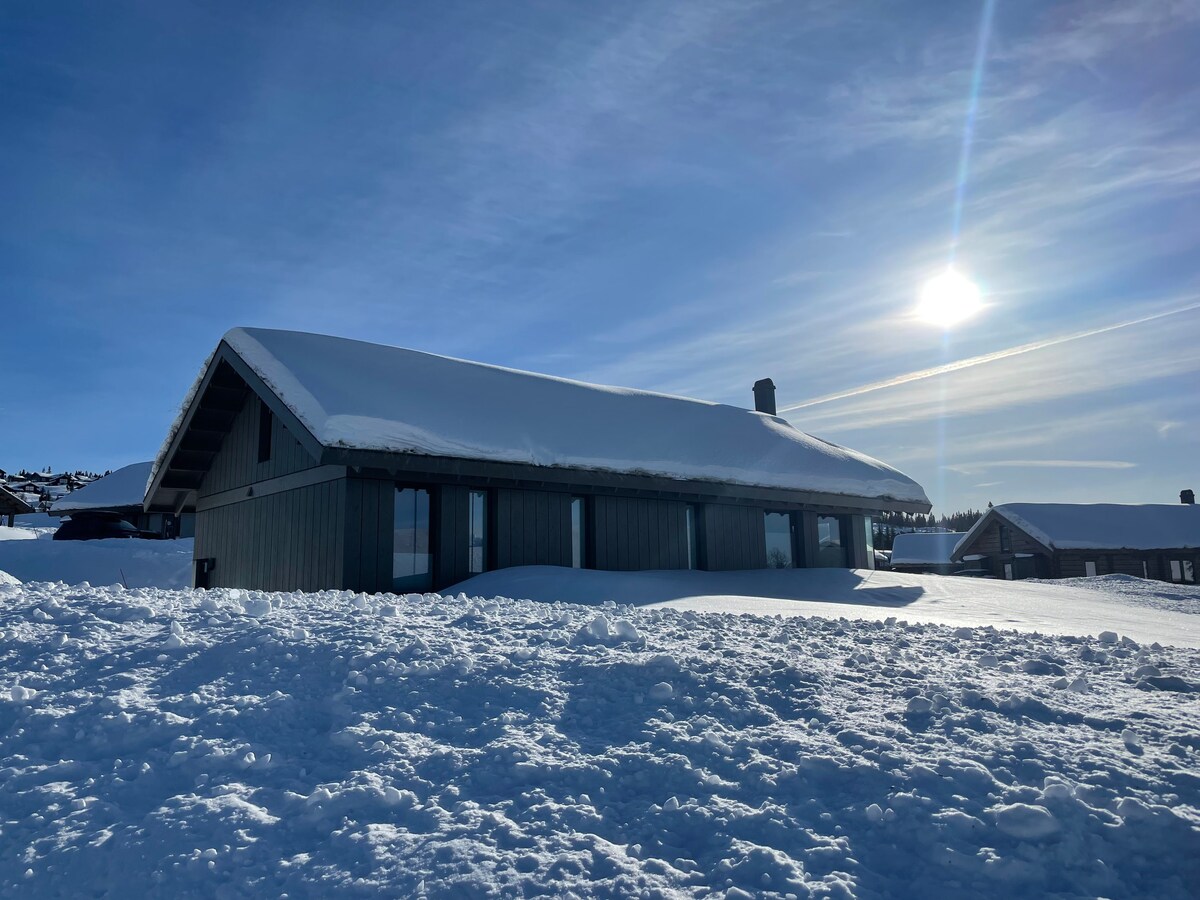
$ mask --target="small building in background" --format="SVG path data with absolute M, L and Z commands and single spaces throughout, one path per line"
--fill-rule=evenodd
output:
M 153 466 L 152 460 L 125 466 L 72 491 L 51 504 L 48 513 L 55 517 L 73 517 L 104 513 L 115 513 L 141 531 L 156 534 L 164 538 L 191 537 L 194 533 L 194 513 L 188 512 L 177 515 L 169 511 L 146 512 L 142 507 L 147 483 Z
M 888 511 L 928 513 L 930 504 L 919 484 L 879 460 L 804 434 L 776 415 L 774 383 L 765 378 L 754 384 L 755 410 L 630 389 L 609 387 L 336 337 L 261 329 L 235 329 L 226 334 L 200 373 L 155 463 L 144 502 L 148 512 L 196 513 L 195 586 L 281 590 L 430 591 L 451 586 L 489 569 L 537 564 L 614 570 L 827 567 L 874 568 L 872 516 Z
M 16 515 L 25 515 L 35 512 L 34 508 L 20 496 L 3 485 L 0 485 L 0 521 L 6 521 L 8 527 L 13 527 Z
M 924 574 L 950 574 L 964 567 L 953 562 L 952 555 L 963 533 L 945 532 L 906 532 L 895 535 L 889 568 L 894 571 Z
M 952 558 L 1006 579 L 1083 577 L 1110 574 L 1121 574 L 1186 584 L 1196 584 L 1200 561 L 1200 508 L 1190 501 L 1191 491 L 1184 491 L 1181 504 L 1101 504 L 1012 503 L 995 506 L 957 543 Z

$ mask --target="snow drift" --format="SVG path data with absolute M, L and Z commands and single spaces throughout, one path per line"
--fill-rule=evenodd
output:
M 1080 639 L 906 623 L 716 615 L 610 605 L 601 608 L 489 599 L 133 590 L 38 586 L 0 587 L 0 895 L 36 899 L 129 893 L 152 897 L 502 896 L 651 897 L 1192 897 L 1200 876 L 1198 652 L 1138 643 L 1115 633 Z

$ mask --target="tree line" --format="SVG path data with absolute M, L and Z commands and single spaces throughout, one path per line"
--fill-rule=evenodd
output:
M 880 550 L 891 550 L 896 534 L 924 530 L 940 530 L 956 532 L 967 532 L 982 516 L 984 512 L 973 510 L 940 515 L 889 512 L 874 518 L 874 547 Z

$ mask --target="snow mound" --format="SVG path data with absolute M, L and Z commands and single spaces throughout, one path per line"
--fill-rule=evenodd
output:
M 235 590 L 175 591 L 39 584 L 6 589 L 0 612 L 0 896 L 32 899 L 129 894 L 155 898 L 218 896 L 660 897 L 819 898 L 1048 896 L 1192 898 L 1200 877 L 1199 694 L 1140 690 L 1134 674 L 1200 681 L 1200 652 L 1127 642 L 885 621 L 713 614 L 612 604 L 602 608 L 457 595 L 267 594 Z M 1090 685 L 1088 693 L 1067 692 L 1021 664 L 1041 659 Z M 580 643 L 575 637 L 601 619 L 606 640 Z
M 172 540 L 110 539 L 86 541 L 58 541 L 46 540 L 0 541 L 0 569 L 25 582 L 62 582 L 70 584 L 83 583 L 140 587 L 180 588 L 191 585 L 193 539 Z

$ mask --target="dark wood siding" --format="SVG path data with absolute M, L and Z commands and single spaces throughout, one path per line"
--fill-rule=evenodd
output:
M 392 481 L 350 477 L 346 481 L 346 496 L 344 517 L 345 531 L 342 553 L 344 572 L 344 585 L 347 589 L 372 593 L 391 591 L 392 584 L 392 561 L 395 485 Z
M 263 590 L 320 590 L 343 586 L 344 569 L 337 551 L 346 500 L 346 479 L 335 479 L 197 511 L 196 519 L 195 558 L 216 560 L 209 584 L 213 587 L 235 587 Z
M 572 495 L 563 492 L 531 491 L 503 489 L 494 491 L 490 497 L 495 509 L 491 516 L 492 565 L 497 568 L 527 565 L 571 566 L 570 504 Z M 463 507 L 465 517 L 466 502 L 464 498 Z
M 202 482 L 198 494 L 202 498 L 219 492 L 253 484 L 314 467 L 319 464 L 287 430 L 276 416 L 271 417 L 272 425 L 271 458 L 264 462 L 257 462 L 260 399 L 254 393 L 247 393 L 245 402 L 232 425 Z
M 686 504 L 674 501 L 603 496 L 596 496 L 591 499 L 586 530 L 590 537 L 595 568 L 613 570 L 685 569 L 688 565 L 686 534 Z M 570 565 L 570 527 L 569 502 L 561 511 L 564 540 L 564 565 Z
M 704 541 L 703 556 L 706 570 L 735 570 L 767 567 L 763 509 L 752 507 L 735 506 L 724 504 L 707 504 L 701 507 L 703 518 L 702 536 Z

